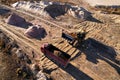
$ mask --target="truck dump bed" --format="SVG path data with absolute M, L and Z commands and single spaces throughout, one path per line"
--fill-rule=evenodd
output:
M 45 55 L 46 56 L 50 59 L 52 59 L 56 62 L 64 66 L 65 68 L 69 62 L 71 56 L 68 54 L 62 51 L 51 44 L 43 44 L 43 47 L 42 45 L 41 50 Z
M 74 41 L 74 38 L 72 36 L 65 33 L 62 33 L 62 37 L 65 39 L 69 40 L 70 41 Z

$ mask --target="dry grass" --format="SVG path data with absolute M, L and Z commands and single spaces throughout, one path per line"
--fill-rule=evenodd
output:
M 15 54 L 13 53 L 9 54 L 11 50 L 10 48 L 12 48 L 12 45 L 8 44 L 10 43 L 10 39 L 8 39 L 8 37 L 0 31 L 0 52 L 1 50 L 0 55 L 0 64 L 3 66 L 0 66 L 0 71 L 4 71 L 0 73 L 0 80 L 20 80 L 17 76 L 15 70 L 16 72 L 16 68 L 19 67 L 17 65 L 17 61 L 16 63 L 17 59 L 16 56 L 10 54 Z
M 79 4 L 77 3 L 81 4 L 81 2 L 84 2 L 82 0 L 32 0 L 35 1 L 52 1 L 63 2 L 73 4 Z M 10 5 L 12 3 L 14 3 L 18 1 L 33 1 L 31 0 L 0 0 L 0 2 L 5 4 Z
M 1 3 L 9 5 L 18 1 L 32 1 L 30 0 L 0 0 Z M 33 0 L 36 1 L 42 1 L 40 0 Z
M 120 9 L 118 5 L 118 9 L 116 6 L 116 8 L 112 8 L 112 6 L 99 6 L 101 7 L 96 7 L 96 10 L 102 10 L 100 11 L 105 12 L 113 14 L 120 14 Z
M 16 72 L 15 72 L 17 68 L 16 59 L 10 55 L 8 55 L 4 53 L 0 53 L 0 57 L 1 55 L 0 60 L 0 64 L 2 64 L 3 68 L 0 68 L 0 71 L 2 71 L 4 72 L 0 73 L 0 80 L 21 80 L 21 79 L 17 77 Z

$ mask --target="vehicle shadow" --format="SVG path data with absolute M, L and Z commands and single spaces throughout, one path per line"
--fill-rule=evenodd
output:
M 59 65 L 59 69 L 60 68 L 69 74 L 73 77 L 76 79 L 74 80 L 93 80 L 93 78 L 92 78 L 83 72 L 81 71 L 73 65 L 72 65 L 70 62 L 66 68 L 65 68 L 61 65 L 60 65 L 57 63 L 53 61 L 58 67 Z M 56 70 L 56 68 L 52 70 L 52 71 Z M 50 71 L 50 73 L 51 73 L 51 72 Z
M 68 73 L 73 77 L 76 79 L 74 80 L 93 80 L 93 78 L 92 78 L 83 72 L 81 71 L 77 68 L 71 64 L 68 64 L 67 68 L 61 68 Z
M 57 68 L 48 70 L 44 70 L 44 72 L 47 72 L 49 74 L 53 71 L 59 68 L 60 68 L 69 74 L 74 78 L 76 79 L 74 80 L 93 80 L 93 78 L 92 78 L 85 73 L 81 71 L 76 67 L 70 63 L 68 63 L 67 67 L 65 67 L 62 65 L 58 63 L 52 59 L 48 57 L 47 58 L 49 59 L 58 66 Z
M 78 49 L 82 52 L 87 56 L 86 58 L 87 60 L 96 64 L 98 63 L 98 59 L 102 60 L 106 62 L 111 65 L 115 70 L 116 68 L 116 70 L 120 75 L 120 62 L 119 64 L 120 61 L 116 60 L 116 58 L 117 54 L 113 48 L 102 43 L 94 39 L 90 38 L 88 38 L 88 39 L 84 41 L 81 45 L 81 47 L 79 46 L 75 47 Z M 73 58 L 72 59 L 72 60 L 79 56 L 80 54 L 78 56 L 78 54 Z M 82 47 L 84 44 L 84 48 Z

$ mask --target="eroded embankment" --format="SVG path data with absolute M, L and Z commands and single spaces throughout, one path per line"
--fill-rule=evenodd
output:
M 21 78 L 19 77 L 17 77 L 16 70 L 19 66 L 18 67 L 17 59 L 14 54 L 14 51 L 11 51 L 15 48 L 12 48 L 16 46 L 17 48 L 17 45 L 13 45 L 16 43 L 14 42 L 13 42 L 9 39 L 8 39 L 6 35 L 0 31 L 0 80 L 21 80 Z
M 41 68 L 43 67 L 40 67 L 40 65 L 36 64 L 29 55 L 25 54 L 27 53 L 23 51 L 20 47 L 20 46 L 17 45 L 16 41 L 12 39 L 7 36 L 0 30 L 0 80 L 27 80 L 25 79 L 32 80 L 39 80 L 37 79 L 49 80 L 43 71 L 45 70 Z

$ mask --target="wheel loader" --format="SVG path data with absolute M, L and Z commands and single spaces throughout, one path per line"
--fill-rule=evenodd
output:
M 66 32 L 62 32 L 62 38 L 66 39 L 69 43 L 69 44 L 74 45 L 74 42 L 75 44 L 77 40 L 77 44 L 80 45 L 85 39 L 86 35 L 88 32 L 83 31 L 79 31 L 77 32 L 68 33 Z

